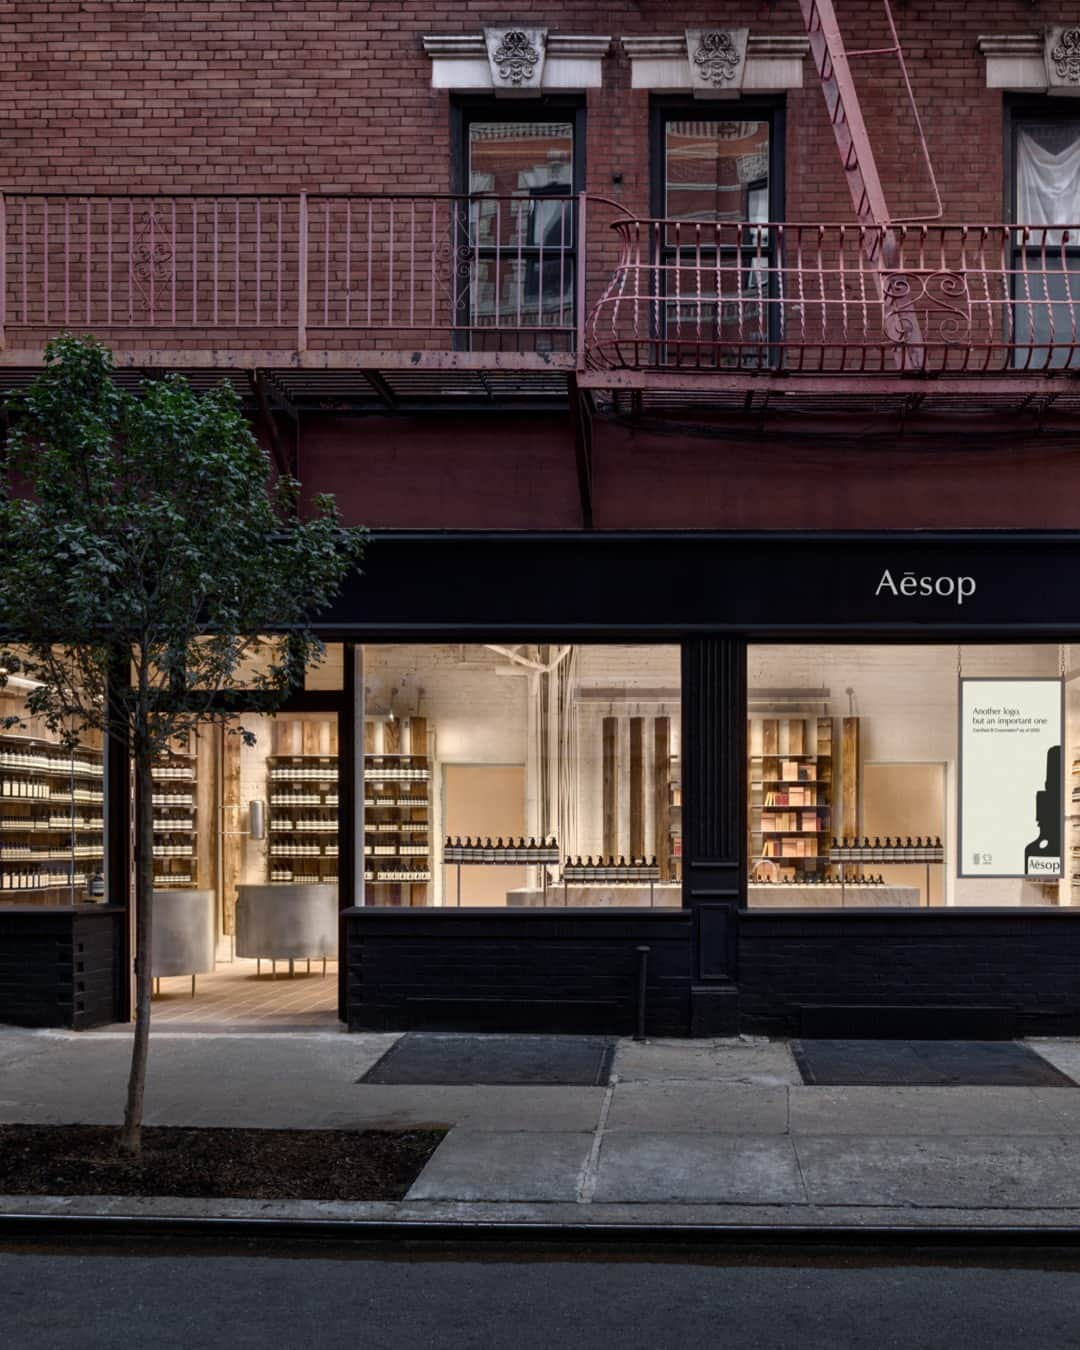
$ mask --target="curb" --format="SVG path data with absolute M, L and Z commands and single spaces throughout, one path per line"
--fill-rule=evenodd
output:
M 875 1248 L 1080 1249 L 1080 1226 L 1024 1225 L 878 1225 L 632 1224 L 419 1220 L 400 1221 L 97 1215 L 55 1215 L 7 1213 L 0 1216 L 0 1241 L 106 1239 L 118 1242 L 139 1238 L 184 1242 L 305 1243 L 346 1245 L 469 1246 L 635 1247 L 823 1247 L 856 1248 L 865 1253 Z

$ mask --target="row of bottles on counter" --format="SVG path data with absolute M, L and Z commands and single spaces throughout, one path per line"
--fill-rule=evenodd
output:
M 72 756 L 66 756 L 35 750 L 0 745 L 0 768 L 10 768 L 25 772 L 33 771 L 58 776 L 68 776 L 72 773 L 95 777 L 102 777 L 102 764 L 77 753 Z
M 751 880 L 755 888 L 772 886 L 787 889 L 795 887 L 805 887 L 840 886 L 841 879 L 831 873 L 807 873 L 796 879 L 763 880 L 755 878 Z M 845 878 L 843 882 L 845 887 L 860 886 L 883 886 L 887 884 L 883 876 L 858 874 L 858 876 Z
M 166 889 L 170 887 L 193 885 L 195 878 L 191 872 L 175 872 L 170 870 L 166 872 L 159 872 L 155 874 L 155 881 L 161 884 L 161 888 Z
M 563 865 L 563 879 L 588 882 L 593 881 L 608 884 L 654 880 L 659 879 L 659 868 L 656 856 L 649 858 L 599 857 L 594 860 L 592 856 L 572 858 L 568 856 Z
M 423 868 L 381 868 L 364 871 L 364 878 L 366 882 L 380 883 L 403 882 L 415 884 L 430 882 L 431 878 L 430 870 Z
M 914 841 L 909 837 L 904 839 L 887 837 L 883 840 L 879 837 L 833 838 L 830 857 L 832 862 L 864 861 L 914 862 L 918 863 L 939 861 L 943 859 L 944 849 L 940 837 L 931 838 L 918 836 Z
M 499 837 L 493 842 L 491 838 L 452 837 L 447 836 L 444 846 L 444 863 L 479 863 L 520 864 L 559 863 L 559 854 L 556 837 L 505 839 Z

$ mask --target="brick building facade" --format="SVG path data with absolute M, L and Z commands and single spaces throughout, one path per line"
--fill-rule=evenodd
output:
M 992 1008 L 985 1025 L 1042 1025 L 1038 965 L 1051 943 L 1053 1025 L 1072 1026 L 1080 1011 L 1059 959 L 1077 947 L 1066 879 L 1057 916 L 988 913 L 970 902 L 953 917 L 879 912 L 869 941 L 859 916 L 745 915 L 756 805 L 746 789 L 748 643 L 1042 644 L 1065 676 L 1075 631 L 1072 531 L 1080 524 L 1075 268 L 1069 152 L 1080 138 L 1080 31 L 1046 2 L 975 3 L 947 16 L 924 0 L 896 4 L 895 22 L 879 0 L 829 4 L 753 0 L 740 7 L 560 3 L 529 18 L 476 3 L 416 5 L 286 0 L 12 2 L 0 5 L 0 184 L 3 244 L 0 377 L 15 388 L 40 365 L 44 340 L 62 329 L 96 332 L 114 346 L 122 380 L 165 369 L 235 382 L 264 445 L 313 492 L 334 492 L 346 518 L 376 532 L 365 579 L 342 602 L 327 637 L 349 643 L 667 643 L 681 646 L 680 712 L 686 798 L 680 916 L 638 916 L 470 914 L 468 934 L 447 915 L 388 915 L 359 882 L 348 896 L 341 1013 L 352 1026 L 417 1024 L 421 1004 L 442 1025 L 482 1024 L 516 980 L 551 975 L 533 1025 L 622 1025 L 635 1011 L 638 947 L 657 934 L 651 999 L 659 1029 L 798 1028 L 807 1008 Z M 928 551 L 953 576 L 980 568 L 978 601 L 961 613 L 938 598 L 895 612 L 870 603 L 883 566 L 923 572 Z M 962 970 L 965 937 L 994 948 L 992 988 Z M 925 980 L 896 980 L 897 951 L 926 943 Z M 834 981 L 850 944 L 863 976 Z M 1039 191 L 1058 213 L 1024 219 Z M 464 955 L 447 981 L 444 954 L 458 940 Z M 113 897 L 125 905 L 121 862 L 114 860 Z M 859 99 L 846 89 L 846 43 Z M 791 582 L 784 556 L 809 569 Z M 857 215 L 852 180 L 868 184 Z

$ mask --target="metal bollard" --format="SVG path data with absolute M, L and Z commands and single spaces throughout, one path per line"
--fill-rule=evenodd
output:
M 640 945 L 636 949 L 638 956 L 637 1021 L 635 1034 L 633 1039 L 638 1042 L 645 1041 L 647 976 L 650 947 L 646 945 Z

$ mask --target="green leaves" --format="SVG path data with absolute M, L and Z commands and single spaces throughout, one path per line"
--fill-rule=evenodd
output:
M 93 340 L 65 336 L 49 345 L 44 372 L 9 405 L 14 420 L 2 463 L 11 495 L 0 503 L 0 611 L 26 674 L 42 683 L 34 698 L 43 714 L 109 729 L 120 718 L 135 739 L 150 738 L 157 747 L 198 716 L 210 714 L 213 694 L 234 684 L 259 635 L 287 632 L 289 639 L 264 650 L 254 681 L 265 697 L 283 696 L 322 648 L 311 630 L 312 618 L 329 603 L 361 553 L 364 532 L 341 527 L 332 499 L 317 498 L 307 520 L 298 519 L 299 483 L 274 480 L 269 459 L 251 433 L 240 403 L 228 384 L 199 395 L 178 375 L 143 384 L 136 394 L 116 385 L 109 350 Z M 130 688 L 106 680 L 110 667 L 131 672 Z

